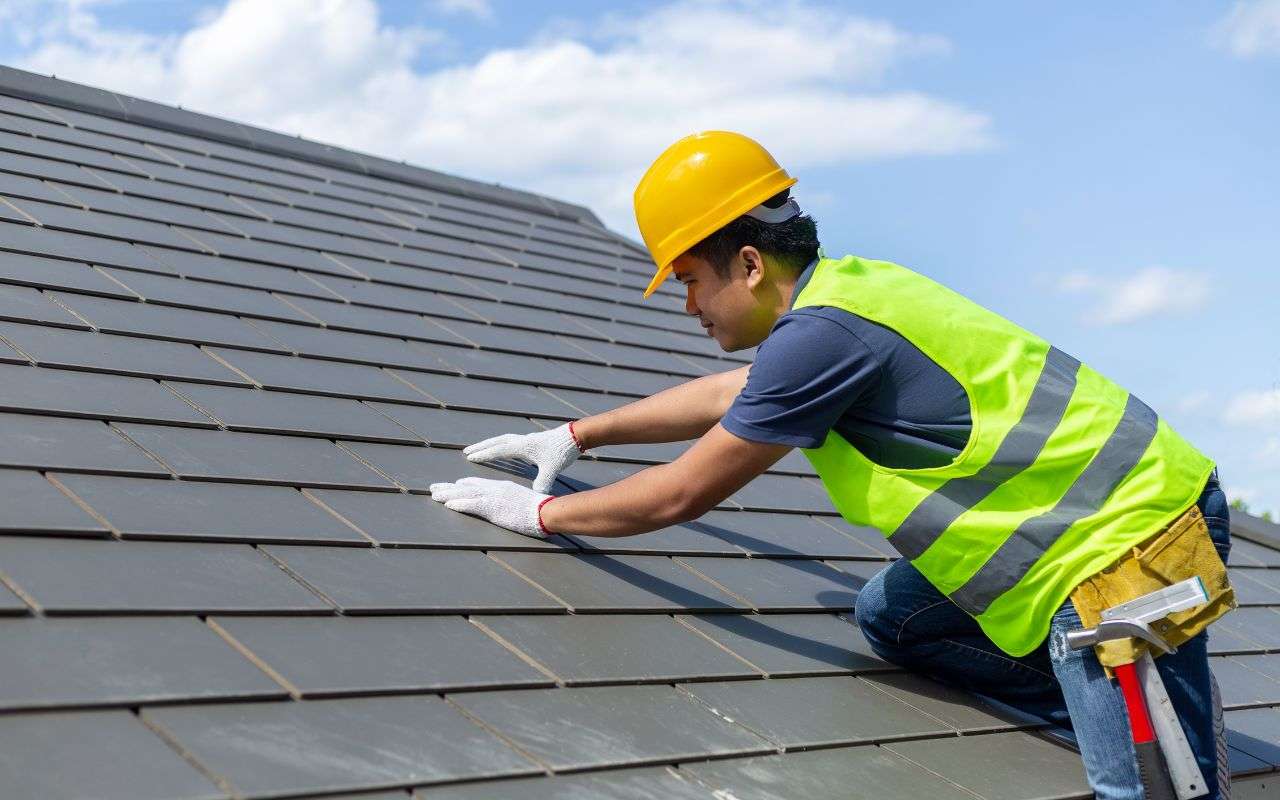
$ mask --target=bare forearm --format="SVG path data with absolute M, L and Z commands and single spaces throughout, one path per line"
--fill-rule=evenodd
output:
M 699 438 L 720 420 L 746 381 L 748 366 L 737 369 L 701 377 L 601 414 L 584 418 L 575 423 L 574 430 L 585 448 L 613 444 L 644 443 L 683 441 Z
M 687 521 L 695 516 L 683 513 L 684 504 L 676 494 L 676 488 L 662 471 L 671 465 L 657 465 L 620 481 L 591 490 L 558 497 L 544 505 L 540 515 L 542 523 L 548 531 L 590 536 L 620 537 L 649 532 Z

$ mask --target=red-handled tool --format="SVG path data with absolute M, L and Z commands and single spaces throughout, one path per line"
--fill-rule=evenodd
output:
M 1136 662 L 1115 666 L 1113 670 L 1125 701 L 1141 779 L 1147 800 L 1188 800 L 1206 794 L 1202 775 L 1170 702 L 1152 657 L 1148 651 Z M 1159 654 L 1177 652 L 1152 626 L 1174 613 L 1208 603 L 1208 594 L 1199 578 L 1192 578 L 1105 610 L 1096 628 L 1069 632 L 1066 637 L 1068 647 L 1079 649 L 1107 641 L 1129 638 L 1141 639 Z

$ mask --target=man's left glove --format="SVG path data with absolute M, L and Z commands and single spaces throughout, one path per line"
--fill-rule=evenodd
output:
M 429 488 L 433 499 L 444 503 L 448 509 L 480 517 L 494 524 L 530 537 L 543 538 L 551 534 L 540 524 L 539 509 L 554 496 L 537 492 L 511 481 L 489 479 L 477 477 L 465 477 L 454 483 L 433 483 Z

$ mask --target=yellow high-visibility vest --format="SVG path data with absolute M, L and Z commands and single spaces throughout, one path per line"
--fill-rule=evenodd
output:
M 842 516 L 852 524 L 875 526 L 938 589 L 975 618 L 987 635 L 1003 650 L 1018 657 L 1036 648 L 1047 635 L 1051 617 L 1078 584 L 1113 563 L 1133 546 L 1163 528 L 1197 500 L 1214 465 L 1137 397 L 1042 339 L 930 279 L 893 263 L 847 256 L 839 260 L 821 258 L 791 307 L 829 306 L 844 309 L 898 332 L 956 379 L 969 397 L 972 427 L 966 447 L 947 465 L 917 469 L 890 468 L 872 462 L 833 429 L 819 448 L 803 449 Z

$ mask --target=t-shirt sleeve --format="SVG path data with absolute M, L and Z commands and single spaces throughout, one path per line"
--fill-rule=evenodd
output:
M 838 320 L 839 310 L 819 307 L 786 312 L 759 346 L 744 387 L 720 422 L 732 434 L 751 441 L 812 448 L 821 446 L 827 434 L 843 414 L 873 390 L 880 377 L 880 366 L 873 352 L 862 339 Z

